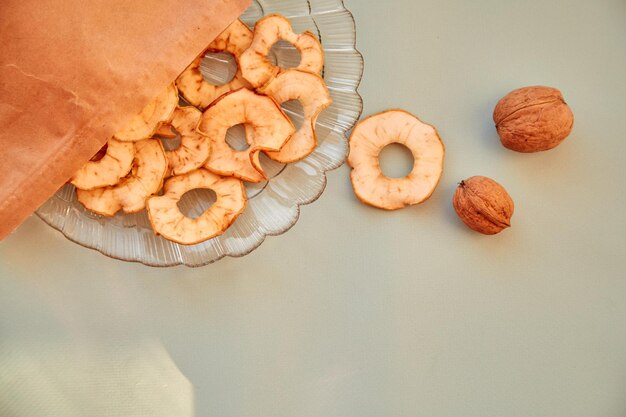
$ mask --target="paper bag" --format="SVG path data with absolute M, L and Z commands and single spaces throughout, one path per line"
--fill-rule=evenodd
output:
M 1 0 L 0 5 L 0 131 L 0 240 L 7 235 L 61 187 L 76 170 L 102 147 L 105 142 L 169 84 L 222 30 L 245 10 L 251 0 Z

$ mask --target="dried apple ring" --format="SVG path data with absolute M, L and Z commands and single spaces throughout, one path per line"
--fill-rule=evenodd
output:
M 435 128 L 422 122 L 415 116 L 403 110 L 390 110 L 367 117 L 355 126 L 349 140 L 350 151 L 347 162 L 352 169 L 351 180 L 355 194 L 364 203 L 387 210 L 394 210 L 425 201 L 431 196 L 439 181 L 443 171 L 444 146 Z M 382 149 L 390 143 L 400 143 L 410 150 L 414 159 L 414 164 L 410 173 L 402 178 L 391 178 L 384 176 L 380 168 L 378 157 Z
M 273 98 L 280 104 L 290 100 L 299 100 L 303 109 L 303 120 L 302 125 L 292 136 L 278 152 L 265 152 L 273 160 L 283 163 L 291 163 L 302 159 L 311 153 L 317 145 L 317 140 L 315 132 L 315 123 L 320 112 L 332 103 L 329 92 L 322 78 L 318 75 L 293 69 L 289 69 L 281 73 L 267 85 L 258 91 Z
M 167 167 L 167 160 L 161 142 L 156 139 L 146 139 L 135 143 L 135 156 L 131 173 L 121 180 L 119 184 L 90 190 L 83 190 L 77 189 L 77 198 L 86 208 L 96 213 L 106 216 L 112 216 L 121 209 L 126 213 L 132 213 L 140 211 L 145 208 L 145 201 L 149 196 L 158 192 L 162 185 Z
M 115 134 L 113 138 L 123 141 L 137 141 L 149 138 L 158 130 L 161 125 L 169 120 L 173 113 L 178 103 L 178 92 L 175 85 L 171 84 L 158 96 L 147 105 L 143 109 L 138 115 L 134 116 L 126 127 Z
M 257 162 L 253 163 L 253 158 L 258 157 L 258 151 L 278 151 L 295 131 L 294 126 L 275 101 L 270 97 L 257 94 L 245 88 L 224 95 L 203 113 L 198 129 L 199 132 L 209 137 L 211 141 L 211 151 L 208 159 L 204 167 L 218 174 L 228 176 L 234 176 L 245 181 L 254 182 L 260 182 L 267 177 Z M 246 150 L 238 151 L 233 149 L 226 143 L 226 134 L 229 128 L 239 124 L 250 125 L 246 130 L 246 140 L 249 146 Z
M 166 156 L 168 160 L 169 172 L 172 175 L 180 175 L 201 167 L 205 163 L 209 156 L 210 150 L 210 141 L 204 136 L 197 132 L 196 128 L 200 120 L 202 113 L 194 107 L 190 106 L 176 108 L 170 123 L 180 135 L 180 147 L 171 151 L 166 151 Z
M 267 57 L 273 45 L 280 40 L 284 40 L 290 43 L 299 51 L 301 58 L 300 62 L 296 69 L 317 74 L 322 70 L 324 60 L 322 47 L 316 36 L 309 32 L 298 34 L 294 33 L 288 19 L 280 15 L 272 14 L 261 19 L 255 24 L 254 33 L 251 45 L 240 57 L 240 65 L 243 77 L 255 87 L 261 87 L 273 79 L 282 69 L 272 64 Z
M 122 142 L 111 138 L 107 143 L 106 152 L 101 159 L 94 161 L 89 161 L 76 172 L 71 179 L 71 183 L 78 188 L 88 190 L 117 184 L 125 176 L 130 172 L 135 154 L 134 145 L 130 142 Z
M 186 245 L 195 244 L 210 239 L 223 233 L 244 209 L 246 205 L 246 196 L 243 184 L 240 180 L 232 177 L 222 177 L 212 173 L 205 169 L 198 169 L 182 175 L 170 178 L 165 182 L 163 195 L 150 197 L 146 204 L 150 222 L 155 233 L 169 240 Z M 195 219 L 185 216 L 178 207 L 178 202 L 185 193 L 191 190 L 200 188 L 213 190 L 217 197 L 216 201 L 201 215 Z
M 217 98 L 226 93 L 249 85 L 243 77 L 238 63 L 240 55 L 248 48 L 252 40 L 252 32 L 239 18 L 229 25 L 207 48 L 201 55 L 194 60 L 176 80 L 176 84 L 182 96 L 191 104 L 201 109 L 205 109 Z M 238 66 L 237 70 L 232 80 L 222 85 L 214 85 L 207 82 L 203 77 L 200 70 L 200 66 L 205 53 L 227 52 L 233 55 Z

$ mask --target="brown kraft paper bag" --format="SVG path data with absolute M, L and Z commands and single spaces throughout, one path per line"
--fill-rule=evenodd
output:
M 213 39 L 245 10 L 251 0 L 0 0 L 0 9 L 0 132 L 0 239 L 4 238 L 62 186 L 75 171 L 101 148 L 107 140 L 174 80 Z

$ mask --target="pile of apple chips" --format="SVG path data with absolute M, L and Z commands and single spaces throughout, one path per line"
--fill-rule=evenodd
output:
M 240 19 L 234 22 L 210 44 L 206 50 L 165 90 L 132 119 L 128 126 L 114 135 L 97 155 L 74 174 L 70 181 L 77 188 L 77 198 L 87 209 L 104 216 L 113 216 L 119 211 L 133 213 L 146 209 L 154 232 L 179 244 L 195 244 L 222 234 L 245 209 L 247 200 L 243 182 L 260 182 L 268 179 L 258 159 L 261 152 L 279 163 L 290 163 L 303 159 L 317 147 L 315 126 L 318 114 L 332 103 L 329 92 L 320 74 L 324 61 L 320 41 L 310 32 L 294 33 L 288 19 L 280 15 L 269 15 L 258 21 L 252 32 Z M 213 85 L 205 80 L 200 71 L 200 65 L 205 53 L 230 52 L 237 62 L 237 71 L 232 80 L 222 85 Z M 210 189 L 216 194 L 216 201 L 196 219 L 181 213 L 178 203 L 184 194 L 194 189 Z M 288 41 L 300 52 L 301 60 L 296 68 L 286 69 L 273 65 L 268 56 L 272 46 L 280 40 Z M 297 131 L 281 108 L 281 103 L 297 99 L 302 105 L 304 122 Z M 226 141 L 227 129 L 240 124 L 244 124 L 247 150 L 234 150 Z M 160 138 L 170 139 L 178 136 L 181 140 L 178 148 L 166 152 Z M 179 93 L 191 106 L 179 106 Z

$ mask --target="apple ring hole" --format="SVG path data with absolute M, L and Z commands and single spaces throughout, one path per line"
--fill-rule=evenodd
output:
M 237 72 L 238 66 L 236 59 L 231 53 L 225 52 L 207 52 L 200 64 L 199 68 L 203 78 L 209 84 L 216 86 L 224 85 L 232 80 Z
M 231 127 L 227 130 L 226 137 L 226 142 L 230 148 L 236 151 L 244 151 L 248 149 L 250 145 L 246 140 L 244 124 L 238 124 Z
M 284 69 L 296 68 L 300 65 L 301 59 L 301 54 L 295 46 L 284 40 L 280 40 L 273 44 L 268 55 L 268 58 L 273 65 L 278 66 Z
M 385 177 L 392 178 L 403 178 L 409 175 L 413 168 L 415 161 L 412 153 L 409 148 L 402 144 L 398 143 L 392 143 L 385 146 L 378 155 L 379 163 L 382 172 Z
M 193 219 L 195 219 L 199 217 L 215 203 L 217 199 L 216 193 L 212 190 L 199 188 L 190 190 L 184 193 L 178 202 L 177 205 L 181 213 L 187 217 Z
M 291 121 L 294 126 L 296 131 L 300 129 L 303 123 L 303 118 L 304 112 L 302 104 L 299 100 L 293 99 L 295 100 L 289 100 L 281 104 L 281 107 L 285 113 Z
M 173 138 L 159 137 L 156 138 L 161 142 L 165 151 L 173 151 L 181 147 L 181 136 L 179 132 L 173 127 L 171 127 L 171 131 L 177 135 Z

